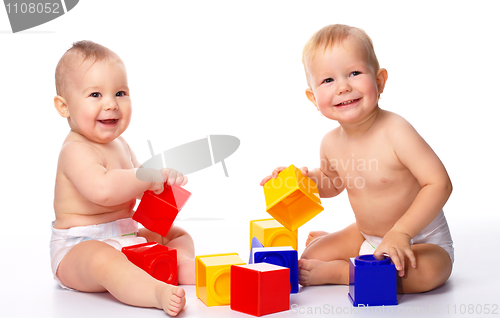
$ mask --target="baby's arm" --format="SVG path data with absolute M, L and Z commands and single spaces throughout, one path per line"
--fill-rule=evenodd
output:
M 85 142 L 73 141 L 63 146 L 59 159 L 64 174 L 71 182 L 76 187 L 77 191 L 90 201 L 96 204 L 104 206 L 111 206 L 123 203 L 135 197 L 139 194 L 163 182 L 163 178 L 159 172 L 157 182 L 148 182 L 139 180 L 135 175 L 135 169 L 117 169 L 107 170 L 101 158 L 93 147 Z
M 167 185 L 171 185 L 175 184 L 183 186 L 188 182 L 188 178 L 182 174 L 182 173 L 170 168 L 165 168 L 161 170 L 165 180 L 166 180 Z M 127 145 L 127 146 L 130 152 L 132 162 L 135 168 L 139 168 L 141 165 L 138 161 L 135 154 L 128 144 Z M 142 197 L 142 193 L 141 192 L 140 197 Z M 163 191 L 159 191 L 160 193 Z
M 385 253 L 389 254 L 399 270 L 404 268 L 404 255 L 408 256 L 413 267 L 416 267 L 416 261 L 409 244 L 411 239 L 432 222 L 441 210 L 452 192 L 452 187 L 450 179 L 443 164 L 431 148 L 407 121 L 398 117 L 388 132 L 388 137 L 395 153 L 403 165 L 408 168 L 420 184 L 421 189 L 413 202 L 404 215 L 398 220 L 390 231 L 385 235 L 382 243 L 375 252 L 375 256 L 379 258 Z M 404 275 L 404 271 L 400 271 L 400 276 Z
M 336 196 L 342 192 L 345 188 L 344 183 L 340 178 L 335 166 L 332 166 L 327 154 L 329 149 L 334 141 L 332 137 L 332 132 L 326 134 L 322 140 L 320 148 L 320 167 L 307 172 L 308 177 L 312 179 L 318 187 L 318 190 L 321 198 L 327 198 Z

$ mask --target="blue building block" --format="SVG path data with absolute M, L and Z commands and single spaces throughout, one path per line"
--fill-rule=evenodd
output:
M 291 247 L 263 247 L 261 248 L 254 248 L 250 257 L 250 263 L 267 263 L 288 268 L 290 269 L 290 279 L 291 293 L 298 293 L 299 289 L 298 276 L 298 252 Z
M 253 252 L 254 248 L 262 248 L 263 246 L 263 244 L 255 237 L 253 237 L 252 240 L 251 245 L 250 256 L 248 264 L 253 264 Z
M 361 255 L 350 259 L 349 268 L 349 291 L 348 295 L 353 306 L 384 306 L 397 305 L 397 274 L 395 266 L 389 257 L 386 257 L 382 260 L 378 260 L 372 255 Z

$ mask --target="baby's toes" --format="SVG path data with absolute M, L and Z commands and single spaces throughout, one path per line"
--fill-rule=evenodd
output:
M 170 296 L 166 300 L 166 304 L 164 308 L 164 311 L 171 316 L 176 316 L 184 307 L 186 302 L 185 297 L 185 293 L 184 289 L 176 286 L 170 289 Z

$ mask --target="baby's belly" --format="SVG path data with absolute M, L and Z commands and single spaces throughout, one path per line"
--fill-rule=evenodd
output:
M 67 213 L 62 212 L 56 213 L 56 219 L 54 222 L 54 228 L 59 229 L 68 229 L 72 227 L 99 224 L 115 221 L 121 219 L 130 218 L 134 213 L 133 209 L 122 209 L 115 211 L 108 211 L 104 213 L 91 214 Z
M 368 235 L 383 237 L 406 212 L 411 205 L 418 191 L 403 191 L 399 190 L 389 191 L 385 194 L 378 191 L 374 194 L 368 193 L 349 193 L 349 197 L 351 205 L 355 214 L 357 224 L 360 231 Z

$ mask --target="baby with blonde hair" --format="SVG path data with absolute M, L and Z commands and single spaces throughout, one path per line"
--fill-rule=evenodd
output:
M 378 260 L 387 255 L 391 257 L 398 272 L 398 291 L 402 293 L 413 293 L 427 291 L 442 285 L 451 274 L 454 255 L 452 238 L 442 209 L 452 192 L 452 185 L 444 166 L 432 149 L 407 121 L 398 115 L 380 108 L 378 101 L 388 78 L 387 70 L 380 68 L 371 40 L 363 30 L 345 25 L 329 25 L 316 32 L 305 45 L 303 52 L 303 60 L 308 86 L 306 96 L 322 115 L 341 124 L 324 135 L 320 148 L 320 166 L 315 169 L 301 168 L 302 173 L 310 178 L 317 184 L 320 196 L 324 198 L 334 197 L 346 190 L 357 221 L 338 232 L 329 233 L 320 231 L 311 232 L 306 242 L 306 248 L 299 261 L 299 281 L 303 286 L 326 284 L 349 284 L 349 258 L 364 254 L 373 254 Z M 278 175 L 285 167 L 279 167 L 261 181 L 261 186 Z

